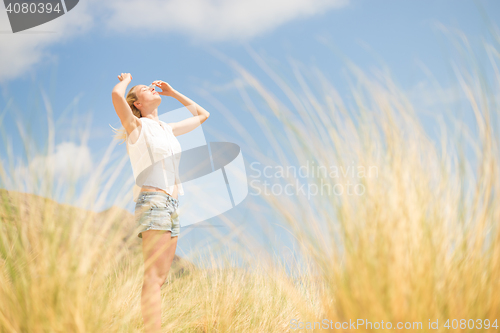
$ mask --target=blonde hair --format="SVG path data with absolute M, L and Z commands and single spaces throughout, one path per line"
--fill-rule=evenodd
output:
M 131 87 L 126 97 L 127 104 L 130 106 L 132 112 L 137 118 L 141 118 L 142 116 L 140 110 L 136 108 L 136 107 L 133 103 L 138 99 L 134 89 L 137 85 L 132 87 Z M 116 140 L 121 140 L 120 144 L 124 143 L 126 141 L 127 137 L 127 133 L 124 127 L 123 126 L 119 129 L 115 129 L 110 124 L 110 126 L 115 134 L 114 133 L 113 139 Z M 127 155 L 128 153 L 128 146 L 127 148 Z

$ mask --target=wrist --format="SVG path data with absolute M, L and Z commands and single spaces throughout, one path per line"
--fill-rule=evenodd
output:
M 172 90 L 169 94 L 166 95 L 170 97 L 175 97 L 179 94 L 177 90 L 173 89 Z

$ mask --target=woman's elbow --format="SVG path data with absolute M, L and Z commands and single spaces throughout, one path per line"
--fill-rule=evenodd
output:
M 122 95 L 120 92 L 113 89 L 111 94 L 112 98 L 123 97 L 123 93 Z
M 201 123 L 203 123 L 205 121 L 209 118 L 210 114 L 209 112 L 206 112 L 206 114 L 203 114 L 205 115 L 201 117 Z

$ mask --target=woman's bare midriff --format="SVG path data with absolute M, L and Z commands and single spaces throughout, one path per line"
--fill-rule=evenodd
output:
M 169 195 L 175 199 L 179 199 L 177 197 L 177 183 L 174 187 L 173 193 L 171 194 L 162 189 L 156 187 L 150 186 L 142 186 L 141 191 L 141 192 L 145 191 L 144 192 L 150 191 L 155 192 L 159 191 Z

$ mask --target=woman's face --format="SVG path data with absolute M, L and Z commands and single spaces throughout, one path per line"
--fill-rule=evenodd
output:
M 137 97 L 137 101 L 133 103 L 142 111 L 152 108 L 153 109 L 157 107 L 161 102 L 161 97 L 158 93 L 154 88 L 149 88 L 145 85 L 139 85 L 134 89 Z

